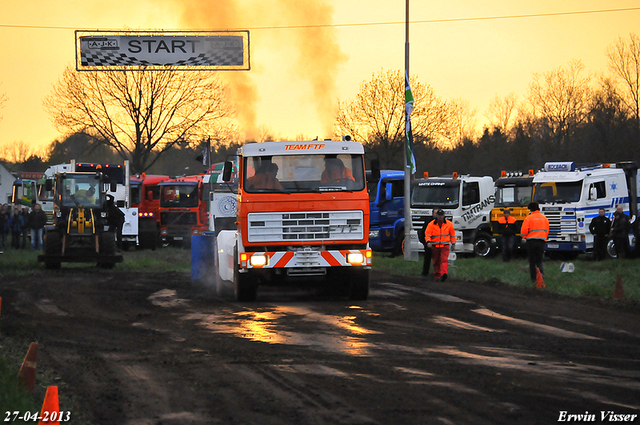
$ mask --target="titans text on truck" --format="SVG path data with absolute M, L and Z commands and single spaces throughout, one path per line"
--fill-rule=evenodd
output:
M 278 285 L 317 282 L 328 291 L 348 293 L 351 299 L 366 299 L 368 295 L 371 254 L 368 243 L 369 204 L 366 189 L 364 167 L 364 150 L 361 144 L 349 141 L 325 141 L 321 142 L 268 142 L 246 145 L 238 150 L 238 159 L 240 179 L 237 200 L 237 230 L 221 230 L 216 239 L 216 265 L 219 292 L 232 289 L 237 300 L 254 300 L 260 284 Z M 225 179 L 231 173 L 232 163 L 228 162 L 225 167 Z

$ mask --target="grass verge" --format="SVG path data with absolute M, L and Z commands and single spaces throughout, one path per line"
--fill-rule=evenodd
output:
M 599 262 L 592 262 L 586 255 L 570 262 L 574 264 L 574 272 L 561 272 L 562 261 L 544 259 L 545 274 L 544 278 L 547 291 L 570 296 L 586 296 L 611 299 L 614 295 L 617 276 L 620 274 L 625 298 L 629 300 L 640 301 L 640 280 L 636 278 L 640 273 L 640 260 L 610 260 Z M 459 258 L 449 268 L 449 277 L 461 280 L 484 282 L 496 279 L 506 284 L 518 287 L 532 287 L 529 275 L 529 267 L 527 259 L 515 259 L 507 263 L 498 258 L 485 259 L 481 258 Z M 411 276 L 420 276 L 422 269 L 422 256 L 418 262 L 412 261 L 405 261 L 403 257 L 393 257 L 383 254 L 375 254 L 373 264 L 374 270 L 380 270 L 394 275 Z

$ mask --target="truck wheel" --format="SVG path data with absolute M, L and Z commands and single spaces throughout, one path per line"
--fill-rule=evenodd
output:
M 115 233 L 110 231 L 108 232 L 103 232 L 99 237 L 99 254 L 102 256 L 111 256 L 115 255 L 116 248 Z M 111 269 L 115 266 L 115 262 L 100 262 L 99 265 L 102 268 L 107 269 Z
M 474 254 L 479 257 L 488 258 L 492 257 L 495 253 L 496 249 L 491 240 L 491 236 L 485 233 L 479 233 L 474 243 Z
M 617 253 L 614 240 L 613 239 L 609 239 L 606 246 L 606 250 L 608 257 L 612 259 L 616 259 L 617 257 Z
M 349 299 L 355 301 L 362 301 L 368 298 L 370 282 L 370 269 L 354 268 L 350 271 L 349 276 L 350 280 L 349 285 Z
M 254 276 L 253 278 L 250 272 L 244 273 L 240 273 L 237 261 L 235 261 L 234 274 L 234 283 L 233 281 L 235 300 L 243 302 L 248 302 L 255 301 L 257 297 L 257 283 Z
M 51 231 L 46 234 L 44 242 L 44 252 L 45 256 L 60 256 L 62 253 L 62 236 L 60 232 L 56 231 Z M 61 262 L 54 260 L 45 260 L 45 268 L 50 269 L 59 269 L 61 266 Z

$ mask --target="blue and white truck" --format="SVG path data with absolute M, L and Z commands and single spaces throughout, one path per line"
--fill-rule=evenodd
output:
M 379 179 L 375 181 L 369 180 L 371 174 L 367 171 L 370 208 L 369 237 L 369 243 L 373 251 L 392 251 L 396 256 L 402 253 L 404 237 L 404 171 L 388 170 L 381 170 Z
M 533 180 L 534 187 L 533 200 L 539 203 L 541 212 L 548 218 L 550 226 L 546 249 L 548 253 L 557 253 L 570 259 L 581 253 L 593 249 L 594 237 L 589 231 L 591 220 L 598 215 L 598 210 L 603 207 L 607 217 L 612 218 L 616 205 L 620 205 L 625 213 L 631 217 L 634 231 L 629 234 L 630 246 L 634 247 L 638 223 L 637 219 L 638 207 L 638 165 L 634 162 L 626 162 L 580 165 L 570 162 L 547 162 L 542 170 L 537 173 Z M 613 257 L 617 256 L 611 240 L 608 245 L 608 254 Z

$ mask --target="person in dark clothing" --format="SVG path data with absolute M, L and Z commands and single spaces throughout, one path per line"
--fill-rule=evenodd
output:
M 423 244 L 424 248 L 424 260 L 422 274 L 424 276 L 429 276 L 430 266 L 432 258 L 432 252 L 431 248 L 428 248 L 425 238 L 425 232 L 427 227 L 429 223 L 435 220 L 437 209 L 433 209 L 431 217 L 426 219 L 422 227 L 418 233 L 419 240 Z
M 9 229 L 8 222 L 10 218 L 10 208 L 9 210 L 5 204 L 0 207 L 0 250 L 3 250 L 7 248 L 7 234 L 9 233 Z
M 21 234 L 24 224 L 19 208 L 15 208 L 13 214 L 9 219 L 8 225 L 12 236 L 11 247 L 14 249 L 20 249 L 20 244 Z
M 629 254 L 629 242 L 628 237 L 630 230 L 630 221 L 629 216 L 625 215 L 621 206 L 617 205 L 611 227 L 611 234 L 616 248 L 617 258 L 622 259 L 628 258 Z
M 30 235 L 29 222 L 28 224 L 29 215 L 29 211 L 28 207 L 23 207 L 22 212 L 19 214 L 22 216 L 23 222 L 23 228 L 21 233 L 22 235 L 22 242 L 21 249 L 26 249 L 28 244 L 28 240 Z
M 500 217 L 498 221 L 498 229 L 502 239 L 502 252 L 503 262 L 508 262 L 511 260 L 514 247 L 515 237 L 517 231 L 516 220 L 510 213 L 512 212 L 508 209 L 503 209 L 503 217 Z
M 607 253 L 607 242 L 611 228 L 611 221 L 605 214 L 605 209 L 600 207 L 598 217 L 593 218 L 589 226 L 589 230 L 594 236 L 593 260 L 598 261 L 606 259 Z
M 106 204 L 107 208 L 107 222 L 110 229 L 115 229 L 116 235 L 117 247 L 118 251 L 122 251 L 122 234 L 123 226 L 125 219 L 124 213 L 117 206 L 114 201 L 114 197 L 111 195 L 106 195 L 107 200 Z
M 33 210 L 29 215 L 28 220 L 28 226 L 30 230 L 31 234 L 31 250 L 39 249 L 43 249 L 43 231 L 47 221 L 47 217 L 46 213 L 42 210 L 40 204 L 35 203 Z

